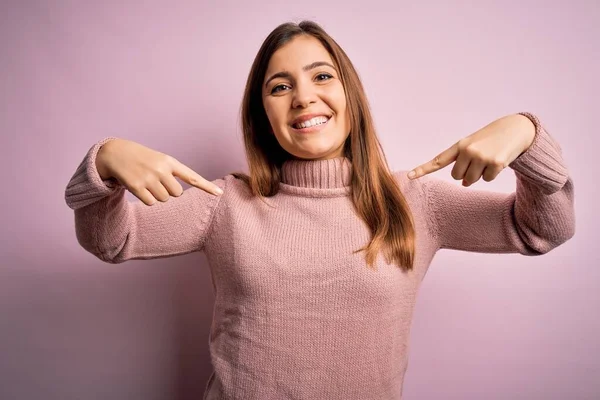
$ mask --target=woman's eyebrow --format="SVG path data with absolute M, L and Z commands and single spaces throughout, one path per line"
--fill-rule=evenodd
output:
M 301 68 L 305 71 L 308 71 L 321 66 L 328 66 L 335 70 L 335 68 L 331 63 L 324 61 L 316 61 Z M 274 79 L 279 78 L 291 78 L 291 74 L 289 72 L 285 71 L 281 71 L 274 74 L 266 80 L 265 85 L 265 87 L 269 85 L 267 84 Z

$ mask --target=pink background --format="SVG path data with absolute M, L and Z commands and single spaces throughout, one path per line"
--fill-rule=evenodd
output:
M 89 146 L 109 134 L 130 139 L 175 156 L 211 180 L 246 167 L 237 114 L 249 67 L 263 39 L 280 22 L 309 18 L 321 23 L 349 54 L 364 81 L 384 148 L 392 169 L 409 169 L 428 160 L 447 147 L 502 115 L 523 111 L 535 112 L 561 145 L 576 188 L 577 231 L 574 238 L 545 256 L 496 255 L 441 251 L 435 259 L 421 289 L 411 336 L 410 362 L 404 388 L 406 399 L 600 399 L 600 312 L 598 240 L 598 123 L 600 8 L 594 1 L 552 3 L 524 1 L 468 2 L 456 1 L 410 2 L 282 1 L 210 3 L 206 2 L 134 2 L 18 1 L 3 2 L 0 12 L 0 88 L 1 170 L 3 174 L 0 288 L 0 399 L 69 399 L 200 399 L 211 369 L 207 343 L 213 303 L 209 271 L 203 254 L 111 265 L 99 261 L 79 247 L 74 234 L 73 212 L 64 203 L 64 188 Z M 509 192 L 515 189 L 513 171 L 506 169 L 493 183 L 479 182 L 473 187 Z M 435 174 L 451 181 L 449 167 Z

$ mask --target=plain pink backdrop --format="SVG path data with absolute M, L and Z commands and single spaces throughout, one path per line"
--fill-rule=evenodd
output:
M 442 251 L 436 257 L 420 291 L 411 337 L 410 359 L 404 390 L 406 399 L 600 399 L 600 312 L 598 238 L 598 123 L 600 6 L 594 1 L 552 3 L 524 1 L 466 2 L 461 1 L 415 2 L 282 1 L 264 0 L 251 2 L 151 1 L 140 2 L 9 1 L 0 6 L 0 111 L 2 183 L 0 297 L 0 398 L 4 400 L 66 399 L 157 400 L 200 399 L 211 369 L 207 343 L 214 296 L 204 254 L 112 265 L 101 262 L 80 248 L 75 238 L 73 213 L 64 202 L 64 188 L 88 148 L 103 136 L 123 136 L 174 156 L 211 180 L 246 167 L 237 114 L 249 67 L 263 39 L 280 22 L 310 18 L 320 23 L 346 50 L 363 79 L 391 169 L 410 169 L 497 118 L 520 111 L 534 112 L 560 144 L 575 184 L 577 228 L 575 238 L 541 258 Z M 514 173 L 506 169 L 493 183 L 479 182 L 473 187 L 508 192 L 515 190 Z M 452 181 L 449 167 L 435 175 Z

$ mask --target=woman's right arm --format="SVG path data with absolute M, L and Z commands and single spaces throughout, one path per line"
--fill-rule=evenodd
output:
M 225 181 L 221 179 L 210 182 L 173 158 L 133 142 L 115 138 L 106 138 L 92 146 L 70 180 L 65 191 L 65 199 L 68 206 L 74 210 L 76 237 L 82 247 L 103 261 L 110 263 L 118 263 L 133 259 L 163 258 L 202 250 L 214 213 L 220 202 L 221 195 L 209 193 L 219 187 L 224 189 Z M 130 203 L 124 195 L 127 189 L 142 201 Z M 174 177 L 176 176 L 193 186 L 184 191 Z

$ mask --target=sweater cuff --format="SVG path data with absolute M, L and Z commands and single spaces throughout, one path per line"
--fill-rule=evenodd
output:
M 84 207 L 97 201 L 118 191 L 123 186 L 115 179 L 102 180 L 96 168 L 96 157 L 98 152 L 103 145 L 109 141 L 118 138 L 112 137 L 108 137 L 101 140 L 92 146 L 78 167 L 68 184 L 65 191 L 65 199 L 68 206 L 74 210 Z
M 529 148 L 512 162 L 509 165 L 515 172 L 518 178 L 522 178 L 532 183 L 537 186 L 546 194 L 551 194 L 560 190 L 568 180 L 568 171 L 562 157 L 562 151 L 558 142 L 551 137 L 545 129 L 536 115 L 528 112 L 519 112 L 518 114 L 525 116 L 530 119 L 535 126 L 535 136 L 533 142 Z

